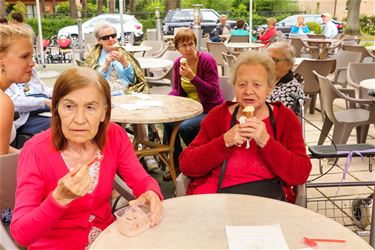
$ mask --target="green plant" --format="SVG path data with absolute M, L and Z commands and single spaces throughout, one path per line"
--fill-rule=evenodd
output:
M 322 33 L 322 29 L 318 23 L 314 22 L 307 22 L 306 24 L 310 30 L 311 31 L 315 33 L 313 34 L 320 34 Z
M 7 17 L 8 20 L 12 19 L 11 18 L 11 14 L 15 12 L 19 12 L 23 14 L 23 15 L 26 20 L 26 12 L 27 14 L 26 5 L 21 1 L 17 1 L 15 5 L 14 4 L 12 10 Z
M 59 30 L 64 27 L 71 25 L 75 25 L 77 21 L 69 17 L 64 17 L 62 18 L 58 18 L 54 19 L 50 18 L 42 18 L 41 22 L 42 24 L 42 32 L 43 38 L 47 38 L 48 39 L 52 37 L 50 36 L 57 35 Z M 26 22 L 33 28 L 35 34 L 38 34 L 38 27 L 37 18 L 32 18 L 34 19 L 30 19 Z
M 362 32 L 371 35 L 375 35 L 375 16 L 362 16 L 360 19 L 360 28 Z

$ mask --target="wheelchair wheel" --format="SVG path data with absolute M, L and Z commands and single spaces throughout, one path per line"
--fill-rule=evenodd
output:
M 351 208 L 352 218 L 353 221 L 356 226 L 361 229 L 365 229 L 370 225 L 371 221 L 371 209 L 370 211 L 371 200 L 367 199 L 355 199 L 357 200 L 353 200 Z

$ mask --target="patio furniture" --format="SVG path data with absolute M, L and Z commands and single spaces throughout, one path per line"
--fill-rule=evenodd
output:
M 231 35 L 229 38 L 228 42 L 232 43 L 239 42 L 244 43 L 248 43 L 249 41 L 249 36 L 247 35 L 243 36 L 237 35 Z
M 364 59 L 368 57 L 370 58 L 372 62 L 375 62 L 375 56 L 370 53 L 364 46 L 354 45 L 348 45 L 346 44 L 342 46 L 343 50 L 347 51 L 360 52 L 362 54 L 361 61 L 362 63 Z
M 219 84 L 223 94 L 224 100 L 225 101 L 231 101 L 233 100 L 235 96 L 235 92 L 234 87 L 230 82 L 230 80 L 228 76 L 220 76 L 219 79 Z
M 365 89 L 360 86 L 360 82 L 367 79 L 375 78 L 375 63 L 352 63 L 348 65 L 347 76 L 347 80 L 349 85 L 354 88 L 358 90 L 359 94 L 358 93 L 359 98 L 362 98 L 367 96 L 367 89 Z
M 336 70 L 335 68 L 333 83 L 337 85 L 339 85 L 345 88 L 347 87 L 347 73 L 348 65 L 351 63 L 359 63 L 361 59 L 361 54 L 362 53 L 349 51 L 340 50 L 331 58 L 336 59 Z
M 332 139 L 335 144 L 346 144 L 353 128 L 356 128 L 357 132 L 357 143 L 365 143 L 369 126 L 371 123 L 375 124 L 375 104 L 374 100 L 368 99 L 359 99 L 348 97 L 335 88 L 329 79 L 319 74 L 315 70 L 313 73 L 319 83 L 321 94 L 320 92 L 322 106 L 325 114 L 322 130 L 319 138 L 318 145 L 322 145 L 324 142 L 332 126 L 334 126 Z M 334 111 L 334 104 L 335 99 L 342 99 L 350 103 L 349 109 L 338 111 Z M 366 109 L 360 107 L 361 103 L 363 106 L 364 104 L 368 105 Z
M 206 43 L 208 51 L 213 56 L 216 61 L 217 65 L 221 67 L 222 71 L 222 75 L 225 75 L 224 70 L 225 63 L 223 58 L 222 53 L 225 53 L 230 54 L 230 52 L 226 46 L 223 43 L 219 42 L 208 42 Z

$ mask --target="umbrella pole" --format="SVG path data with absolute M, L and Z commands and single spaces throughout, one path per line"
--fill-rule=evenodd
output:
M 43 70 L 46 66 L 45 67 L 44 55 L 43 44 L 42 31 L 41 20 L 40 9 L 40 5 L 39 0 L 36 0 L 37 18 L 38 26 L 38 30 L 39 44 L 40 55 L 42 67 Z

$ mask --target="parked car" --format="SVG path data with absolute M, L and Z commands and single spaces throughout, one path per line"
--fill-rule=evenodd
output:
M 83 34 L 94 32 L 94 29 L 97 24 L 104 21 L 111 23 L 116 29 L 118 38 L 119 40 L 121 37 L 120 14 L 103 14 L 92 18 L 82 24 Z M 125 37 L 128 41 L 131 41 L 130 36 L 133 32 L 133 43 L 141 43 L 143 36 L 142 25 L 133 15 L 129 15 L 123 14 L 124 25 L 123 26 Z M 58 33 L 58 38 L 63 36 L 72 38 L 72 43 L 74 47 L 78 47 L 78 25 L 68 26 L 60 29 Z M 84 41 L 84 34 L 83 39 Z
M 276 30 L 281 32 L 288 37 L 291 30 L 291 27 L 297 23 L 297 19 L 299 15 L 292 15 L 276 23 Z M 321 15 L 315 14 L 303 14 L 305 23 L 311 22 L 315 22 L 319 24 L 323 27 L 323 23 Z M 339 33 L 343 33 L 343 26 L 342 22 L 331 19 L 334 24 L 336 24 Z M 261 25 L 262 28 L 265 29 L 267 28 L 267 25 Z
M 169 10 L 166 16 L 163 23 L 163 33 L 166 35 L 174 35 L 174 28 L 187 27 L 192 27 L 194 16 L 194 9 L 177 9 L 175 10 Z M 215 10 L 211 9 L 201 9 L 201 26 L 203 31 L 203 35 L 207 33 L 211 33 L 215 28 L 218 24 L 220 16 Z M 227 24 L 233 28 L 235 25 L 235 21 L 227 20 Z

